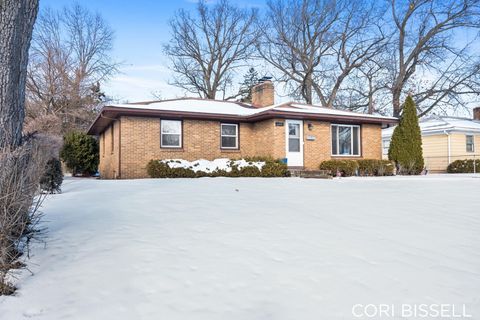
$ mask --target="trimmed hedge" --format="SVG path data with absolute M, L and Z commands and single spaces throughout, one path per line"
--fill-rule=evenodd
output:
M 288 170 L 287 165 L 278 160 L 276 160 L 269 158 L 254 157 L 250 158 L 243 158 L 248 162 L 256 162 L 260 161 L 265 163 L 261 170 L 254 166 L 249 166 L 240 168 L 236 165 L 232 165 L 234 160 L 231 161 L 231 166 L 232 170 L 228 172 L 224 170 L 217 170 L 210 173 L 202 171 L 195 171 L 189 168 L 170 168 L 168 164 L 159 160 L 151 160 L 147 165 L 147 172 L 151 178 L 188 178 L 211 177 L 286 177 L 290 176 L 290 172 Z
M 337 176 L 337 172 L 340 172 L 341 176 L 351 176 L 355 175 L 366 176 L 386 176 L 394 174 L 394 165 L 392 161 L 387 160 L 365 159 L 361 159 L 357 160 L 328 160 L 321 163 L 319 169 L 322 170 L 329 170 L 332 176 Z
M 323 161 L 320 165 L 320 170 L 329 170 L 332 176 L 337 176 L 337 172 L 340 172 L 341 176 L 350 176 L 355 175 L 356 171 L 358 167 L 358 163 L 354 160 L 326 160 L 328 161 Z
M 473 173 L 474 171 L 474 160 L 472 159 L 467 159 L 463 160 L 457 160 L 449 164 L 447 168 L 447 172 L 450 173 Z M 475 160 L 475 172 L 480 172 L 480 160 Z
M 394 175 L 395 171 L 395 167 L 393 162 L 388 160 L 365 159 L 357 160 L 358 166 L 358 172 L 360 176 L 390 176 Z

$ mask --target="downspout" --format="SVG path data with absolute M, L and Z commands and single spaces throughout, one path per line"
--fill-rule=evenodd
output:
M 116 177 L 121 179 L 122 175 L 121 177 L 121 151 L 122 147 L 121 140 L 121 119 L 122 118 L 118 119 L 119 132 L 118 143 L 118 177 Z
M 444 131 L 444 132 L 447 136 L 448 152 L 448 164 L 452 163 L 451 162 L 451 144 L 450 133 L 445 130 Z

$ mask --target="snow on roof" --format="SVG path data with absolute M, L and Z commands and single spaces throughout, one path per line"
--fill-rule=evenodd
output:
M 245 104 L 243 105 L 239 103 L 230 101 L 223 101 L 202 99 L 190 98 L 183 98 L 185 99 L 166 100 L 162 101 L 142 103 L 126 104 L 115 104 L 110 106 L 114 107 L 136 109 L 160 110 L 167 111 L 192 112 L 217 114 L 234 115 L 245 116 L 254 114 L 267 108 L 255 108 Z
M 293 112 L 307 113 L 318 114 L 335 115 L 342 116 L 360 116 L 370 118 L 381 118 L 386 119 L 397 120 L 397 118 L 392 117 L 388 117 L 377 115 L 360 113 L 342 110 L 330 108 L 326 108 L 318 105 L 309 105 L 294 103 L 289 103 L 289 105 L 285 107 L 279 106 L 274 107 L 274 110 Z
M 230 101 L 209 100 L 193 98 L 182 98 L 184 99 L 168 100 L 141 103 L 125 104 L 119 104 L 109 105 L 112 107 L 136 109 L 159 110 L 185 112 L 192 112 L 216 114 L 230 115 L 247 116 L 258 114 L 262 112 L 270 110 L 295 113 L 301 113 L 338 116 L 346 116 L 370 118 L 390 120 L 396 120 L 396 118 L 352 112 L 342 110 L 326 108 L 316 105 L 306 105 L 293 102 L 283 103 L 261 108 L 256 108 L 248 104 Z
M 422 134 L 434 134 L 453 131 L 460 132 L 476 132 L 480 133 L 480 121 L 464 118 L 446 117 L 440 117 L 436 116 L 436 117 L 421 119 L 419 123 Z M 390 137 L 393 133 L 394 127 L 390 127 L 382 130 L 382 137 Z

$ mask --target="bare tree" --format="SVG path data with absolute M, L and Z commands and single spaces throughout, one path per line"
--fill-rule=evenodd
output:
M 259 54 L 283 74 L 280 80 L 284 81 L 290 89 L 292 95 L 302 97 L 308 104 L 318 99 L 323 107 L 332 107 L 336 106 L 337 95 L 346 79 L 354 70 L 359 68 L 385 48 L 386 37 L 377 24 L 379 16 L 373 3 L 364 1 L 305 0 L 268 1 L 267 25 L 261 28 L 264 32 L 258 44 Z
M 338 34 L 339 42 L 333 46 L 334 57 L 336 63 L 332 62 L 333 66 L 330 71 L 326 71 L 325 84 L 320 86 L 316 90 L 322 104 L 327 107 L 338 107 L 337 97 L 348 77 L 353 73 L 357 71 L 367 79 L 368 87 L 364 89 L 367 93 L 368 105 L 369 112 L 373 112 L 373 97 L 376 91 L 380 89 L 374 82 L 375 75 L 381 70 L 381 64 L 375 62 L 376 58 L 382 55 L 388 42 L 389 37 L 382 29 L 382 25 L 380 19 L 381 8 L 376 3 L 357 1 L 344 4 L 339 17 L 338 25 L 339 29 Z
M 116 72 L 118 64 L 112 60 L 110 55 L 113 43 L 113 31 L 99 14 L 92 13 L 78 4 L 59 11 L 45 9 L 40 15 L 34 33 L 30 55 L 31 59 L 28 70 L 27 85 L 27 103 L 30 120 L 47 119 L 55 116 L 63 125 L 62 132 L 72 129 L 85 129 L 96 114 L 96 108 L 105 96 L 100 89 L 100 85 Z
M 152 98 L 159 101 L 164 99 L 162 94 L 161 90 L 154 90 L 150 93 L 152 97 Z
M 389 73 L 391 77 L 387 83 L 392 97 L 393 113 L 396 117 L 401 113 L 402 107 L 401 101 L 407 94 L 411 94 L 420 110 L 420 115 L 424 115 L 436 107 L 443 105 L 467 106 L 469 98 L 480 93 L 480 72 L 478 55 L 471 52 L 473 43 L 460 39 L 460 31 L 465 32 L 469 29 L 479 30 L 480 26 L 480 0 L 446 0 L 442 1 L 422 0 L 401 1 L 390 0 L 390 11 L 396 36 L 390 50 L 394 53 L 391 58 Z
M 24 118 L 25 86 L 26 71 L 28 62 L 28 51 L 31 39 L 33 25 L 35 21 L 38 9 L 38 0 L 4 0 L 0 2 L 0 149 L 7 147 L 15 148 L 21 144 L 22 132 L 22 127 Z
M 337 38 L 333 31 L 333 26 L 339 15 L 339 11 L 334 1 L 280 1 L 269 1 L 267 15 L 264 24 L 260 24 L 258 28 L 263 31 L 262 35 L 257 44 L 259 55 L 280 71 L 282 75 L 279 80 L 284 82 L 292 95 L 301 97 L 308 103 L 312 103 L 315 84 L 321 76 L 319 68 L 325 57 L 332 54 L 331 49 Z
M 363 112 L 371 114 L 375 113 L 388 114 L 391 112 L 390 93 L 386 85 L 385 79 L 388 79 L 387 60 L 383 59 L 384 52 L 373 57 L 359 68 L 352 72 L 337 95 L 337 101 L 336 106 L 341 109 L 346 109 L 359 112 Z
M 215 99 L 218 92 L 223 92 L 223 98 L 227 100 L 226 94 L 227 88 L 231 84 L 235 69 L 245 64 L 254 50 L 253 44 L 257 33 L 253 26 L 258 13 L 253 9 L 242 9 L 235 6 L 227 0 L 221 0 L 214 4 L 208 6 L 205 1 L 199 1 L 195 15 L 181 9 L 170 22 L 172 38 L 169 43 L 164 46 L 165 53 L 170 57 L 172 64 L 172 69 L 176 74 L 173 84 L 203 98 Z

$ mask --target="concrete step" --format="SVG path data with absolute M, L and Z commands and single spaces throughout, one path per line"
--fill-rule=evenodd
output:
M 327 170 L 290 170 L 292 176 L 296 177 L 307 178 L 326 179 L 330 179 L 332 178 L 328 173 L 330 172 Z

